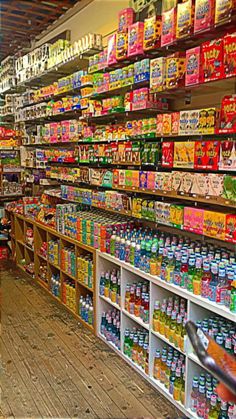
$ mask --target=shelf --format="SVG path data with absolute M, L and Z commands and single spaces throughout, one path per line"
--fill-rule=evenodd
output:
M 188 415 L 189 413 L 185 407 L 180 402 L 176 401 L 173 397 L 168 391 L 165 387 L 160 381 L 150 377 L 150 381 L 157 389 L 159 391 L 168 399 L 180 410 L 186 414 Z M 189 417 L 192 419 L 192 416 L 187 416 Z
M 119 354 L 119 356 L 122 356 L 123 358 L 123 355 L 120 349 L 119 349 L 111 342 L 107 341 L 105 337 L 99 332 L 98 333 L 98 337 L 113 350 Z
M 125 262 L 121 261 L 110 255 L 97 250 L 98 255 L 102 258 L 112 262 L 124 268 L 140 277 L 141 277 L 161 287 L 170 291 L 171 292 L 191 301 L 192 302 L 209 310 L 216 314 L 217 314 L 225 318 L 234 322 L 235 320 L 235 313 L 230 312 L 230 310 L 225 307 L 210 301 L 200 296 L 191 293 L 185 289 L 173 284 L 162 281 L 159 277 L 146 273 L 140 270 Z
M 17 242 L 23 246 L 25 246 L 25 245 L 24 241 L 20 239 L 16 239 Z
M 100 298 L 105 301 L 109 304 L 116 308 L 117 310 L 121 310 L 121 308 L 118 304 L 111 301 L 111 299 L 101 295 L 99 295 Z
M 48 290 L 49 288 L 49 284 L 45 282 L 38 277 L 36 279 L 39 284 L 43 287 Z
M 205 368 L 201 363 L 197 356 L 193 353 L 189 353 L 188 356 L 188 358 L 197 364 L 203 367 L 204 368 Z
M 51 121 L 59 121 L 66 120 L 71 118 L 75 118 L 79 113 L 80 118 L 81 116 L 81 110 L 79 109 L 74 109 L 76 110 L 71 110 L 67 111 L 52 115 L 48 115 L 40 116 L 36 118 L 29 119 L 17 121 L 17 123 L 30 123 L 36 121 L 46 121 L 44 122 Z
M 177 347 L 172 343 L 163 335 L 158 332 L 156 332 L 153 330 L 151 330 L 151 332 L 152 334 L 166 343 L 171 346 L 178 351 L 185 355 L 187 354 L 183 351 L 178 347 Z
M 77 283 L 91 292 L 94 292 L 94 290 L 95 289 L 91 288 L 84 283 L 80 281 L 77 279 L 76 280 Z
M 94 327 L 90 325 L 81 318 L 74 310 L 70 309 L 67 305 L 62 302 L 61 301 L 62 306 L 66 308 L 66 310 L 68 310 L 74 317 L 78 319 L 80 323 L 91 331 L 94 332 Z
M 24 244 L 25 248 L 26 248 L 31 251 L 34 252 L 34 248 L 31 247 L 25 243 Z
M 47 262 L 47 258 L 38 252 L 37 251 L 36 255 Z
M 131 314 L 127 311 L 124 309 L 122 309 L 122 311 L 126 316 L 130 318 L 135 322 L 137 323 L 144 328 L 148 330 L 149 330 L 149 322 L 148 324 L 144 323 L 142 319 Z
M 73 280 L 76 281 L 76 279 L 73 275 L 68 272 L 64 270 L 60 267 L 59 266 L 60 271 L 69 277 Z
M 48 263 L 54 267 L 55 268 L 59 270 L 61 270 L 60 266 L 55 264 L 48 259 Z

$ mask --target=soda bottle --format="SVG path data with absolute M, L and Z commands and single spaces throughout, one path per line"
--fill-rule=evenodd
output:
M 194 287 L 193 287 L 195 275 L 196 275 L 196 270 L 195 263 L 196 265 L 196 260 L 194 255 L 191 255 L 188 262 L 188 273 L 187 284 L 185 284 L 185 287 L 188 291 L 193 292 Z
M 122 261 L 126 260 L 125 259 L 125 246 L 126 242 L 125 237 L 123 237 L 120 239 L 119 254 L 119 259 Z
M 134 266 L 139 269 L 141 269 L 141 257 L 142 259 L 141 252 L 141 247 L 139 243 L 138 242 L 135 246 L 134 253 Z
M 181 258 L 181 270 L 180 268 L 181 281 L 180 286 L 184 288 L 187 283 L 188 279 L 188 257 L 187 255 L 183 255 Z
M 147 294 L 145 295 L 143 311 L 143 315 L 142 319 L 145 324 L 148 324 L 149 322 L 149 294 Z
M 131 241 L 130 250 L 130 264 L 134 266 L 135 252 L 136 244 L 134 236 Z
M 125 310 L 129 311 L 130 294 L 130 285 L 128 284 L 126 285 L 125 298 Z
M 148 344 L 146 343 L 144 343 L 143 350 L 143 362 L 142 367 L 147 375 L 149 372 L 149 359 Z
M 138 337 L 136 334 L 133 339 L 132 355 L 132 357 L 131 357 L 133 362 L 136 363 L 137 363 L 138 353 Z
M 117 233 L 115 241 L 115 252 L 114 256 L 119 259 L 120 251 L 120 243 L 121 239 L 119 233 Z
M 177 315 L 177 320 L 175 332 L 173 342 L 176 347 L 180 347 L 181 343 L 181 339 L 182 325 L 182 315 L 180 314 Z
M 198 399 L 199 395 L 198 386 L 199 385 L 198 378 L 197 376 L 194 376 L 192 384 L 191 400 L 191 404 L 190 408 L 192 412 L 196 412 L 197 411 Z
M 181 282 L 181 253 L 180 251 L 176 251 L 175 254 L 175 261 L 174 278 L 174 284 L 180 286 Z
M 166 354 L 162 352 L 161 363 L 161 367 L 160 380 L 163 385 L 165 382 L 166 372 L 166 368 L 167 356 Z
M 203 384 L 201 384 L 201 380 L 200 379 L 199 390 L 198 400 L 197 407 L 197 414 L 199 417 L 200 418 L 204 419 L 205 412 L 206 408 L 205 389 L 205 385 Z
M 176 321 L 177 315 L 175 310 L 173 310 L 171 316 L 171 321 L 169 331 L 170 329 L 169 334 L 169 341 L 172 343 L 174 343 L 174 337 L 176 326 Z
M 171 318 L 172 310 L 172 305 L 168 305 L 166 313 L 166 318 L 164 328 L 164 334 L 167 339 L 169 339 L 170 331 Z
M 153 376 L 156 380 L 160 380 L 161 368 L 161 357 L 160 350 L 156 350 L 156 352 L 154 362 Z
M 218 419 L 227 419 L 229 418 L 228 413 L 228 406 L 227 402 L 221 401 L 221 409 L 219 414 Z
M 233 282 L 232 280 L 231 286 L 230 303 L 230 310 L 232 313 L 236 313 L 236 280 L 234 280 Z
M 150 267 L 150 274 L 156 276 L 157 274 L 157 259 L 158 243 L 157 239 L 154 239 L 152 243 L 151 250 Z
M 202 272 L 202 259 L 201 257 L 197 257 L 196 260 L 196 265 L 195 274 L 193 280 L 193 293 L 196 295 L 201 295 L 201 290 Z
M 217 406 L 217 396 L 214 394 L 212 394 L 210 402 L 210 409 L 208 413 L 208 419 L 218 419 L 219 413 Z
M 136 317 L 140 317 L 141 298 L 141 286 L 139 285 L 137 285 L 136 288 L 135 302 L 134 309 L 134 314 Z
M 209 292 L 209 285 L 211 280 L 210 263 L 207 259 L 203 261 L 203 274 L 201 284 L 201 296 L 205 298 L 208 298 Z
M 164 303 L 163 302 L 161 307 L 160 322 L 160 334 L 164 335 L 165 328 L 166 316 L 166 304 Z
M 185 342 L 186 334 L 186 330 L 185 326 L 187 321 L 187 313 L 184 318 L 181 332 L 180 348 L 183 351 L 185 351 Z
M 176 364 L 173 360 L 172 362 L 171 369 L 171 373 L 169 385 L 169 392 L 173 397 L 174 388 L 174 384 L 176 377 Z
M 211 301 L 216 302 L 216 293 L 218 281 L 218 265 L 216 261 L 212 261 L 211 266 L 211 280 L 209 284 L 209 294 L 208 299 Z
M 216 302 L 219 304 L 224 305 L 225 303 L 226 296 L 228 289 L 228 281 L 226 276 L 226 272 L 224 264 L 220 263 L 219 266 L 218 279 L 218 283 L 216 289 Z
M 130 263 L 130 257 L 131 251 L 130 253 L 131 248 L 130 250 L 131 246 L 131 242 L 128 236 L 125 243 L 125 261 L 126 263 Z
M 112 281 L 112 285 L 111 289 L 110 298 L 112 302 L 116 303 L 117 295 L 117 278 L 114 276 L 113 275 Z
M 160 318 L 161 312 L 160 307 L 160 303 L 157 299 L 154 304 L 153 321 L 153 329 L 155 332 L 159 332 L 160 328 Z
M 228 418 L 231 419 L 235 419 L 235 412 L 234 414 L 235 409 L 234 405 L 230 405 L 228 409 Z
M 140 338 L 138 342 L 137 360 L 137 364 L 141 367 L 142 366 L 143 354 L 143 348 L 144 342 L 142 338 Z
M 160 245 L 159 248 L 156 264 L 156 273 L 157 271 L 156 275 L 160 277 L 161 275 L 161 269 L 163 254 L 163 246 Z
M 174 400 L 179 401 L 180 401 L 181 395 L 181 391 L 183 384 L 183 380 L 181 376 L 181 369 L 182 368 L 178 367 L 176 369 L 176 378 L 174 384 L 174 389 L 173 396 Z
M 166 281 L 166 268 L 168 264 L 168 248 L 164 248 L 163 250 L 163 254 L 161 266 L 161 274 L 160 276 L 163 281 Z
M 100 329 L 101 335 L 105 335 L 106 323 L 106 314 L 104 311 L 102 314 L 101 320 L 101 324 Z M 81 304 L 82 306 L 82 302 L 80 298 Z
M 130 287 L 130 298 L 128 308 L 129 313 L 133 315 L 134 315 L 135 305 L 135 286 L 133 283 Z
M 172 357 L 170 356 L 168 356 L 166 364 L 165 378 L 165 382 L 164 384 L 167 389 L 169 388 L 169 382 L 171 374 Z
M 169 283 L 173 283 L 174 281 L 174 270 L 175 268 L 174 255 L 173 251 L 169 251 L 168 254 L 167 258 L 168 258 L 167 262 L 166 271 L 166 281 Z
M 110 294 L 110 275 L 109 270 L 107 273 L 106 271 L 105 278 L 104 292 L 104 296 L 107 298 L 109 298 Z
M 206 407 L 204 419 L 208 419 L 209 412 L 211 407 L 211 397 L 213 393 L 211 385 L 211 377 L 210 380 L 210 384 L 208 387 L 206 384 Z

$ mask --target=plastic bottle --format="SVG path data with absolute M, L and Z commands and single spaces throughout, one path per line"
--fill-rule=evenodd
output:
M 214 393 L 211 397 L 210 405 L 210 409 L 208 413 L 208 419 L 218 419 L 219 411 L 218 413 L 217 402 L 217 397 Z
M 188 262 L 188 273 L 187 284 L 185 284 L 185 287 L 188 291 L 193 292 L 194 288 L 194 280 L 196 276 L 196 269 L 195 264 L 196 266 L 196 260 L 194 255 L 191 255 Z
M 232 313 L 236 313 L 236 280 L 234 280 L 233 282 L 232 280 L 231 287 L 230 304 L 230 310 Z
M 231 419 L 235 419 L 235 415 L 234 411 L 235 409 L 234 405 L 230 405 L 228 409 L 228 418 Z
M 128 310 L 130 314 L 134 315 L 135 307 L 135 287 L 133 283 L 130 287 L 130 294 L 129 307 L 128 305 L 129 309 L 130 310 Z
M 181 259 L 181 267 L 180 271 L 181 279 L 180 286 L 184 288 L 187 283 L 188 279 L 188 257 L 187 255 L 183 255 Z
M 219 266 L 218 279 L 218 283 L 216 289 L 216 302 L 221 305 L 224 305 L 225 303 L 226 296 L 228 289 L 228 281 L 226 276 L 226 272 L 224 264 L 220 263 Z
M 154 331 L 159 332 L 160 330 L 160 318 L 161 312 L 160 307 L 160 303 L 157 299 L 154 304 L 153 321 L 153 329 Z
M 120 240 L 119 253 L 119 259 L 122 261 L 126 260 L 125 259 L 125 249 L 126 241 L 124 237 L 123 236 Z
M 125 298 L 125 310 L 129 311 L 129 307 L 130 295 L 130 285 L 128 284 L 126 285 Z
M 135 252 L 136 244 L 134 236 L 131 241 L 130 250 L 130 263 L 133 267 L 134 266 Z
M 180 401 L 181 395 L 181 391 L 183 383 L 183 380 L 181 376 L 181 369 L 182 368 L 178 367 L 176 369 L 176 378 L 174 384 L 174 389 L 173 396 L 174 400 L 179 401 Z
M 125 244 L 125 261 L 126 263 L 130 263 L 130 258 L 131 242 L 129 238 L 127 238 Z
M 124 338 L 124 354 L 129 357 L 130 355 L 130 334 L 129 329 L 125 329 Z
M 196 295 L 201 295 L 201 289 L 202 273 L 202 259 L 201 257 L 197 257 L 196 260 L 196 265 L 195 274 L 193 280 L 193 293 Z
M 116 230 L 113 230 L 113 232 L 110 239 L 110 253 L 113 257 L 115 254 L 115 250 L 116 234 Z
M 218 265 L 216 261 L 212 261 L 211 266 L 211 280 L 209 284 L 209 294 L 208 299 L 211 301 L 216 302 L 216 293 L 218 281 Z
M 172 309 L 172 305 L 168 305 L 167 307 L 166 314 L 166 318 L 164 328 L 164 334 L 167 339 L 169 339 L 170 331 L 171 319 Z
M 180 251 L 176 251 L 175 254 L 175 261 L 174 278 L 174 284 L 180 286 L 181 282 L 181 253 Z
M 173 342 L 176 347 L 180 347 L 181 343 L 181 339 L 182 325 L 182 318 L 181 314 L 178 314 L 177 317 L 176 327 L 174 336 L 173 341 Z
M 114 256 L 119 259 L 120 251 L 120 246 L 121 236 L 120 238 L 119 234 L 116 235 L 115 244 L 115 252 Z
M 142 259 L 141 252 L 141 247 L 139 243 L 138 242 L 135 246 L 134 255 L 134 266 L 137 268 L 141 269 L 141 257 Z M 146 257 L 144 256 L 143 256 L 144 258 Z
M 157 239 L 154 239 L 152 243 L 151 250 L 150 267 L 150 274 L 156 276 L 157 274 L 157 259 L 158 243 Z
M 167 356 L 166 354 L 162 352 L 161 363 L 161 367 L 160 380 L 163 385 L 165 382 L 166 372 L 166 368 Z
M 135 302 L 134 309 L 134 314 L 136 317 L 140 317 L 141 298 L 141 286 L 139 285 L 137 285 L 136 288 Z
M 227 402 L 221 401 L 221 409 L 219 414 L 218 419 L 227 419 L 229 418 L 228 413 L 228 407 Z
M 136 334 L 133 339 L 132 355 L 132 361 L 135 363 L 137 363 L 138 353 L 138 337 Z
M 209 286 L 211 279 L 210 264 L 208 260 L 204 260 L 203 263 L 203 274 L 201 284 L 201 296 L 205 298 L 208 298 L 209 292 Z
M 160 322 L 160 334 L 164 335 L 165 328 L 166 316 L 166 304 L 164 303 L 163 302 L 161 307 Z
M 161 357 L 160 350 L 156 350 L 156 352 L 154 362 L 153 376 L 156 380 L 160 380 L 161 368 Z
M 169 341 L 172 343 L 174 343 L 174 337 L 176 326 L 176 322 L 177 314 L 175 310 L 173 310 L 171 316 L 171 321 L 169 331 Z
M 200 418 L 204 419 L 204 418 L 206 407 L 205 389 L 205 385 L 201 383 L 201 379 L 200 378 L 199 391 L 197 407 L 197 414 L 199 417 Z
M 196 412 L 197 410 L 198 400 L 199 394 L 198 387 L 199 385 L 198 378 L 196 375 L 193 379 L 192 385 L 191 400 L 191 404 L 190 408 L 192 412 Z
M 145 297 L 144 301 L 143 312 L 142 319 L 145 324 L 148 324 L 149 322 L 149 294 L 146 294 Z
M 166 281 L 166 268 L 168 264 L 168 248 L 166 247 L 167 248 L 163 248 L 163 254 L 161 266 L 161 272 L 160 276 L 163 281 Z
M 168 254 L 167 258 L 168 258 L 167 262 L 166 271 L 166 282 L 171 283 L 175 282 L 174 281 L 174 270 L 175 268 L 174 255 L 173 251 L 169 251 Z
M 208 386 L 206 383 L 206 408 L 205 412 L 204 419 L 208 419 L 209 412 L 211 407 L 211 397 L 213 392 L 211 386 L 211 377 L 210 379 L 210 383 Z
M 165 378 L 165 382 L 164 384 L 167 389 L 169 388 L 169 382 L 171 374 L 172 357 L 170 356 L 168 356 L 166 364 Z
M 157 276 L 161 277 L 161 269 L 163 254 L 163 246 L 159 245 L 159 249 L 157 259 L 156 266 L 157 272 Z

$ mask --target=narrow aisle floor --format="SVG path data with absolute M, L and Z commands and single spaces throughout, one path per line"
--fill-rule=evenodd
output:
M 2 287 L 2 332 L 1 341 L 3 373 L 1 382 L 2 390 L 2 417 L 7 418 L 13 417 L 20 418 L 68 418 L 75 417 L 83 419 L 102 418 L 177 418 L 179 415 L 172 405 L 139 376 L 136 372 L 102 342 L 83 327 L 57 303 L 52 300 L 48 294 L 32 281 L 25 278 L 21 271 L 11 268 L 10 265 L 1 266 L 0 272 Z

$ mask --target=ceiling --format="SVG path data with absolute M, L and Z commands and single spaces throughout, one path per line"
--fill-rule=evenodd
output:
M 33 39 L 50 25 L 57 19 L 75 5 L 80 0 L 41 0 L 1 0 L 0 5 L 1 14 L 0 27 L 0 59 L 2 59 L 8 55 L 15 53 L 20 49 L 25 48 L 29 48 Z

